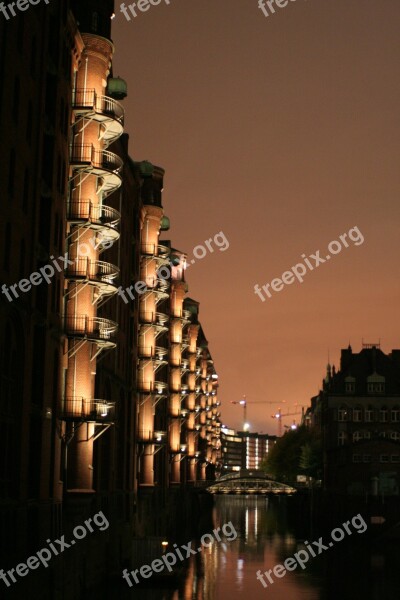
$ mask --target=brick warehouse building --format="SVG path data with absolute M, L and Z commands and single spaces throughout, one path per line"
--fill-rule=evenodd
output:
M 163 168 L 129 158 L 129 138 L 123 131 L 125 83 L 112 74 L 111 22 L 114 6 L 110 0 L 75 2 L 62 1 L 35 6 L 7 21 L 0 18 L 0 75 L 4 84 L 0 91 L 0 125 L 3 135 L 0 175 L 3 193 L 0 203 L 2 238 L 0 320 L 0 543 L 2 568 L 11 568 L 41 548 L 45 540 L 58 538 L 101 509 L 110 521 L 109 531 L 91 535 L 44 572 L 35 571 L 15 585 L 15 597 L 28 597 L 34 587 L 36 598 L 79 597 L 83 590 L 100 589 L 106 573 L 119 575 L 121 565 L 130 565 L 133 535 L 166 535 L 175 524 L 168 521 L 183 489 L 200 479 L 211 478 L 220 460 L 218 378 L 198 316 L 199 304 L 186 296 L 185 254 L 174 249 L 171 242 L 157 239 L 168 230 L 168 220 L 162 208 Z M 147 291 L 125 302 L 122 293 L 143 279 Z M 170 278 L 160 279 L 156 269 L 172 263 Z M 50 281 L 27 280 L 43 267 Z
M 322 391 L 312 399 L 312 403 L 305 416 L 306 423 L 319 429 L 322 435 L 324 466 L 324 487 L 327 491 L 347 494 L 381 496 L 399 495 L 400 485 L 400 350 L 394 350 L 389 354 L 385 354 L 381 349 L 379 344 L 364 344 L 360 353 L 353 353 L 351 346 L 342 350 L 340 368 L 338 372 L 328 364 Z

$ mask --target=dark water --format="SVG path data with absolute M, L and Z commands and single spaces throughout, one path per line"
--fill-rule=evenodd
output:
M 241 598 L 252 600 L 271 598 L 275 600 L 400 600 L 400 541 L 384 544 L 370 541 L 366 535 L 360 534 L 353 528 L 353 534 L 338 542 L 315 558 L 311 558 L 303 570 L 299 567 L 280 578 L 271 574 L 273 584 L 263 577 L 267 585 L 266 589 L 256 577 L 257 571 L 264 572 L 283 562 L 304 547 L 304 536 L 310 541 L 319 539 L 322 532 L 308 531 L 308 523 L 300 523 L 290 498 L 269 500 L 264 497 L 221 497 L 216 498 L 214 517 L 216 527 L 231 522 L 238 534 L 236 540 L 216 542 L 199 554 L 191 558 L 187 572 L 178 589 L 160 589 L 138 588 L 123 591 L 121 598 L 139 598 L 143 600 L 235 600 Z M 325 534 L 324 541 L 332 539 Z

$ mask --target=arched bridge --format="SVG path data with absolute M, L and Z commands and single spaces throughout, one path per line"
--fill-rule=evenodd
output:
M 296 488 L 273 480 L 259 471 L 247 471 L 241 470 L 240 472 L 228 474 L 221 477 L 206 488 L 209 493 L 216 494 L 239 494 L 282 495 L 291 495 L 297 492 Z

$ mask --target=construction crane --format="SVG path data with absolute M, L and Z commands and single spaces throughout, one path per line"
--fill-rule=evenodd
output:
M 282 417 L 292 416 L 295 415 L 302 414 L 304 410 L 298 410 L 294 412 L 282 413 L 280 409 L 279 408 L 277 413 L 273 415 L 270 416 L 278 420 L 278 436 L 281 437 L 282 435 Z
M 245 395 L 244 394 L 242 399 L 238 401 L 231 401 L 232 404 L 238 404 L 242 406 L 243 406 L 243 431 L 248 431 L 250 426 L 248 422 L 247 421 L 247 405 L 248 403 L 253 404 L 279 404 L 279 405 L 285 402 L 285 401 L 281 402 L 271 401 L 248 401 Z

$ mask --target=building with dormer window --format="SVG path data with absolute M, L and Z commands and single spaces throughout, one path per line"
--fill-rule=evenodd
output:
M 351 346 L 342 350 L 340 368 L 336 373 L 335 367 L 328 365 L 321 392 L 312 399 L 310 408 L 305 415 L 306 422 L 320 430 L 323 442 L 324 480 L 324 487 L 327 491 L 340 493 L 362 495 L 368 494 L 399 495 L 400 485 L 400 350 L 394 350 L 388 355 L 381 350 L 380 344 L 364 344 L 359 353 L 353 353 Z

